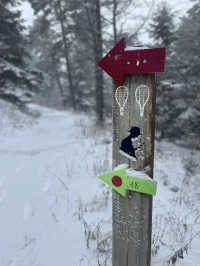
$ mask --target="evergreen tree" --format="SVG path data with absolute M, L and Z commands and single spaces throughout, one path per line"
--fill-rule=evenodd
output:
M 163 6 L 158 7 L 158 8 L 152 19 L 153 21 L 154 22 L 150 24 L 150 31 L 149 29 L 150 37 L 151 37 L 156 41 L 167 47 L 168 47 L 176 40 L 175 33 L 176 33 L 174 21 L 174 15 L 166 4 L 161 5 Z
M 76 12 L 73 16 L 74 26 L 72 25 L 73 30 L 76 36 L 87 46 L 89 46 L 90 52 L 85 54 L 91 54 L 93 64 L 94 72 L 95 96 L 95 106 L 97 117 L 99 122 L 103 122 L 103 112 L 104 108 L 103 91 L 103 72 L 101 68 L 96 64 L 101 60 L 103 56 L 103 48 L 102 31 L 101 8 L 101 0 L 85 0 L 84 2 L 80 0 L 74 0 L 75 8 L 80 12 Z M 85 58 L 81 60 L 87 60 Z
M 101 25 L 100 0 L 68 0 L 70 1 L 62 0 L 46 0 L 41 2 L 40 0 L 29 0 L 36 14 L 37 13 L 42 10 L 43 15 L 48 19 L 53 29 L 56 24 L 58 34 L 62 43 L 62 49 L 65 60 L 66 70 L 68 77 L 68 85 L 71 95 L 71 99 L 74 109 L 76 109 L 76 105 L 77 99 L 80 95 L 81 88 L 78 88 L 78 94 L 76 86 L 77 82 L 74 74 L 83 70 L 82 66 L 89 64 L 84 62 L 86 57 L 92 58 L 93 67 L 95 71 L 91 70 L 87 72 L 88 76 L 92 71 L 95 87 L 95 99 L 97 116 L 99 121 L 103 121 L 103 71 L 96 64 L 102 59 L 102 40 Z M 80 59 L 79 69 L 76 69 L 78 65 L 73 63 L 77 60 L 76 52 L 82 52 L 82 55 Z M 77 40 L 81 41 L 83 46 L 88 49 L 83 51 L 77 41 Z M 74 51 L 74 46 L 78 47 L 79 51 Z M 91 78 L 88 85 L 91 86 Z
M 65 65 L 68 82 L 68 86 L 71 96 L 71 102 L 74 110 L 76 110 L 76 97 L 75 93 L 74 82 L 72 72 L 72 65 L 70 51 L 72 43 L 73 35 L 73 34 L 68 26 L 68 18 L 70 21 L 70 15 L 72 11 L 73 13 L 73 1 L 57 0 L 47 0 L 43 1 L 37 0 L 29 0 L 30 3 L 35 12 L 35 14 L 37 14 L 41 11 L 43 15 L 44 19 L 48 20 L 51 27 L 57 30 L 57 36 L 61 42 L 62 43 L 62 47 L 63 57 L 65 61 Z
M 32 62 L 34 65 L 45 73 L 44 84 L 45 82 L 45 89 L 42 95 L 38 96 L 36 100 L 40 104 L 55 108 L 64 108 L 71 106 L 71 102 L 70 93 L 68 89 L 69 86 L 66 74 L 65 59 L 63 47 L 63 43 L 60 36 L 60 32 L 56 31 L 51 25 L 48 19 L 43 16 L 38 16 L 29 32 L 29 50 L 33 58 Z M 71 68 L 73 75 L 73 86 L 75 94 L 76 104 L 77 109 L 82 110 L 89 110 L 94 109 L 94 85 L 92 81 L 94 73 L 90 71 L 93 67 L 92 61 L 89 55 L 87 60 L 83 60 L 83 55 L 86 55 L 89 48 L 84 45 L 77 34 L 76 38 L 72 38 L 74 46 L 70 45 L 70 60 L 73 61 Z
M 196 82 L 194 83 L 200 84 L 200 58 L 199 54 L 200 48 L 200 3 L 198 0 L 190 10 L 188 10 L 188 16 L 182 18 L 180 26 L 178 32 L 178 39 L 176 47 L 176 52 L 178 56 L 178 58 L 180 62 L 180 69 L 183 69 L 184 75 L 188 82 L 188 84 L 192 83 Z
M 52 107 L 60 108 L 62 106 L 65 110 L 67 103 L 67 94 L 62 81 L 61 81 L 64 77 L 64 72 L 61 68 L 63 64 L 61 63 L 62 53 L 62 44 L 58 39 L 56 34 L 50 27 L 50 22 L 43 17 L 44 16 L 40 16 L 35 19 L 34 24 L 30 29 L 29 34 L 29 43 L 28 50 L 33 58 L 32 63 L 35 67 L 39 69 L 45 73 L 44 82 L 45 89 L 42 95 L 38 95 L 37 100 L 42 104 Z M 40 96 L 42 99 L 39 100 Z
M 174 52 L 168 55 L 166 62 L 166 70 L 164 75 L 160 75 L 158 84 L 157 93 L 156 124 L 156 128 L 161 132 L 163 137 L 165 137 L 176 140 L 179 139 L 178 143 L 182 144 L 189 147 L 200 149 L 200 141 L 199 137 L 200 127 L 200 61 L 199 53 L 200 47 L 200 6 L 199 1 L 193 1 L 196 2 L 192 8 L 188 11 L 188 15 L 182 18 L 177 34 L 177 40 L 174 46 Z
M 0 98 L 15 104 L 23 111 L 25 110 L 25 103 L 30 101 L 37 91 L 38 92 L 41 87 L 41 83 L 42 77 L 41 73 L 35 70 L 28 68 L 25 59 L 28 55 L 26 51 L 26 45 L 27 43 L 22 33 L 24 28 L 20 19 L 20 15 L 21 15 L 19 11 L 11 11 L 11 7 L 17 6 L 21 2 L 14 0 L 0 0 L 0 41 L 1 39 L 0 46 Z

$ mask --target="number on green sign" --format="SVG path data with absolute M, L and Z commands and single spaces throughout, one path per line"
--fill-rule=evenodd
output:
M 135 189 L 138 189 L 138 182 L 135 182 Z M 133 187 L 133 180 L 130 185 L 131 187 L 132 189 Z
M 131 188 L 133 188 L 133 180 L 130 185 L 131 185 Z

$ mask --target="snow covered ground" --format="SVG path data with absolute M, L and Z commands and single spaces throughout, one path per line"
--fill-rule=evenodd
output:
M 107 123 L 104 128 L 96 127 L 94 117 L 68 112 L 61 112 L 33 105 L 29 107 L 36 112 L 40 112 L 41 116 L 34 120 L 22 115 L 16 110 L 9 116 L 10 107 L 6 110 L 1 108 L 0 115 L 1 122 L 0 135 L 0 266 L 58 266 L 89 265 L 93 266 L 106 260 L 107 266 L 111 264 L 111 189 L 97 178 L 98 175 L 111 171 L 111 124 Z M 157 194 L 154 199 L 152 246 L 152 265 L 163 266 L 181 248 L 187 249 L 188 256 L 184 250 L 184 259 L 178 259 L 175 265 L 200 265 L 200 175 L 200 152 L 179 147 L 171 143 L 164 142 L 156 142 L 155 157 L 155 179 L 159 181 L 158 185 Z

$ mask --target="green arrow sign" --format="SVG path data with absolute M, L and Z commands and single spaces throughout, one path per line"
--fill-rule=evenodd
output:
M 115 171 L 99 176 L 99 178 L 110 186 L 123 196 L 125 196 L 125 191 L 126 189 L 152 195 L 156 195 L 157 183 L 157 181 L 152 181 L 131 176 L 127 176 L 126 173 L 126 169 L 122 169 Z

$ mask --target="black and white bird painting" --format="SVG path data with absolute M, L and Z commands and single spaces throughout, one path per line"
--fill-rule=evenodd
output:
M 135 148 L 133 147 L 132 143 L 139 139 L 139 138 L 142 134 L 140 132 L 140 128 L 138 127 L 131 127 L 131 129 L 126 133 L 129 133 L 129 136 L 128 136 L 122 140 L 121 145 L 119 151 L 119 153 L 133 161 L 137 161 L 137 158 L 135 152 L 141 148 L 141 146 L 145 143 L 142 143 L 139 147 Z

